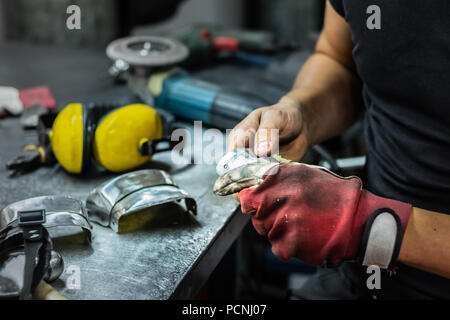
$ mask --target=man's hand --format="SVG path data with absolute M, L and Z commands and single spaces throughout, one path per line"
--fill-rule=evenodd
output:
M 271 106 L 260 108 L 251 113 L 231 131 L 228 140 L 228 151 L 241 147 L 248 147 L 254 150 L 257 156 L 263 156 L 277 153 L 289 160 L 298 161 L 302 158 L 308 146 L 321 142 L 342 132 L 354 121 L 357 109 L 362 103 L 361 94 L 361 83 L 355 72 L 355 67 L 352 55 L 353 45 L 350 28 L 344 19 L 336 12 L 327 1 L 324 26 L 316 46 L 314 54 L 306 61 L 297 77 L 292 89 L 277 103 Z M 279 150 L 273 150 L 277 145 L 279 141 Z M 280 138 L 277 142 L 277 132 Z
M 294 257 L 320 265 L 325 261 L 333 262 L 355 258 L 355 247 L 359 247 L 359 255 L 364 265 L 374 264 L 386 268 L 395 263 L 399 246 L 400 248 L 397 260 L 416 268 L 450 278 L 450 230 L 450 216 L 418 208 L 412 208 L 408 204 L 379 197 L 361 189 L 361 182 L 356 177 L 342 178 L 318 167 L 292 163 L 279 165 L 279 162 L 285 163 L 285 159 L 276 158 L 255 158 L 246 151 L 235 150 L 220 161 L 216 169 L 219 175 L 214 187 L 214 193 L 223 196 L 237 192 L 244 197 L 241 202 L 243 212 L 253 212 L 252 221 L 259 234 L 267 235 L 272 243 L 274 253 L 285 260 Z M 344 256 L 338 254 L 343 243 L 349 244 Z M 364 232 L 361 238 L 361 225 L 364 225 Z M 354 221 L 349 229 L 349 219 Z M 275 222 L 284 220 L 285 224 Z M 385 214 L 385 210 L 392 211 Z M 358 205 L 353 205 L 356 200 Z M 277 175 L 279 168 L 281 172 Z
M 273 151 L 280 154 L 285 158 L 293 160 L 300 160 L 304 154 L 308 146 L 307 131 L 302 114 L 300 105 L 292 99 L 288 97 L 284 97 L 277 104 L 267 107 L 260 108 L 255 110 L 251 113 L 231 131 L 228 137 L 228 151 L 232 150 L 238 147 L 253 147 L 256 155 L 259 156 L 270 155 Z M 279 146 L 279 150 L 274 150 Z
M 239 191 L 242 212 L 252 214 L 252 223 L 258 233 L 267 236 L 272 245 L 272 250 L 276 256 L 284 260 L 295 258 L 317 265 L 322 265 L 327 262 L 335 264 L 347 259 L 356 259 L 360 252 L 365 265 L 376 264 L 383 268 L 389 268 L 395 262 L 405 229 L 412 209 L 411 205 L 397 201 L 380 197 L 362 189 L 362 184 L 359 178 L 355 177 L 344 178 L 316 167 L 298 163 L 280 164 L 268 170 L 258 185 Z M 244 166 L 233 170 L 246 170 Z M 240 180 L 244 174 L 240 174 Z

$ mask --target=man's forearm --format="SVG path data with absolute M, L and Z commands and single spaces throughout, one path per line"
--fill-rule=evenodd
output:
M 298 105 L 301 110 L 305 122 L 308 141 L 309 146 L 315 144 L 327 139 L 340 133 L 354 121 L 357 110 L 357 106 L 360 105 L 360 82 L 353 72 L 332 58 L 325 54 L 317 51 L 305 64 L 299 74 L 293 88 L 283 99 L 292 101 Z
M 308 144 L 313 145 L 340 133 L 354 121 L 357 109 L 361 104 L 361 83 L 355 72 L 355 65 L 352 55 L 353 46 L 350 28 L 344 19 L 335 12 L 331 5 L 327 2 L 326 7 L 324 25 L 316 46 L 314 55 L 308 59 L 298 76 L 293 88 L 283 99 L 291 100 L 300 107 L 306 128 Z
M 450 216 L 448 215 L 429 211 L 417 208 L 413 208 L 405 233 L 398 258 L 399 261 L 419 269 L 437 274 L 450 279 Z

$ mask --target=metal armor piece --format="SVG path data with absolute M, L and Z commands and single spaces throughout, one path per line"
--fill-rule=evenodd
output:
M 187 211 L 196 216 L 197 209 L 196 202 L 188 193 L 176 186 L 170 175 L 166 172 L 154 169 L 145 169 L 128 173 L 117 177 L 107 181 L 98 187 L 92 190 L 86 201 L 86 206 L 90 219 L 99 223 L 104 226 L 110 226 L 114 231 L 119 232 L 119 222 L 122 217 L 162 204 L 177 201 L 184 199 Z
M 46 216 L 45 209 L 32 210 L 17 212 L 18 218 L 1 230 L 0 231 L 0 299 L 28 299 L 44 276 L 48 272 L 55 276 L 60 276 L 49 271 L 51 256 L 52 243 L 48 231 L 43 225 L 46 220 Z
M 64 270 L 64 261 L 61 255 L 56 251 L 52 250 L 48 269 L 44 277 L 45 282 L 50 282 L 54 281 L 60 277 Z
M 46 215 L 46 222 L 42 225 L 47 228 L 52 239 L 73 234 L 72 226 L 82 230 L 85 234 L 88 240 L 91 241 L 91 231 L 92 227 L 81 201 L 65 196 L 43 196 L 27 199 L 13 203 L 3 208 L 0 214 L 0 230 L 6 227 L 18 218 L 17 214 L 18 212 L 33 209 L 45 209 Z
M 263 157 L 257 157 L 251 150 L 244 148 L 239 148 L 227 153 L 219 162 L 216 167 L 216 171 L 219 176 L 214 185 L 213 191 L 217 195 L 224 196 L 240 192 L 242 189 L 258 185 L 262 180 L 265 173 L 270 169 L 276 166 L 281 162 L 286 162 L 287 160 L 283 159 L 279 156 Z

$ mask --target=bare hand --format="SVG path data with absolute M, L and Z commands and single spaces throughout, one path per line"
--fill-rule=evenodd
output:
M 253 148 L 256 155 L 261 156 L 269 155 L 273 153 L 278 153 L 286 159 L 297 161 L 302 158 L 308 146 L 306 129 L 300 107 L 297 103 L 288 97 L 284 97 L 277 104 L 270 106 L 257 109 L 252 112 L 231 131 L 228 137 L 228 151 L 232 150 L 238 147 L 248 147 Z

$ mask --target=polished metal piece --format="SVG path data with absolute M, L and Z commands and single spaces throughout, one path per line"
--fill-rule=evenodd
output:
M 223 156 L 216 166 L 216 172 L 219 176 L 214 185 L 213 192 L 217 195 L 224 196 L 240 192 L 242 189 L 258 185 L 262 180 L 267 171 L 274 167 L 278 166 L 280 162 L 286 162 L 287 160 L 283 159 L 279 156 L 259 157 L 256 156 L 253 151 L 247 148 L 236 148 Z
M 44 277 L 45 282 L 50 282 L 54 281 L 60 277 L 64 270 L 64 262 L 62 256 L 57 252 L 53 250 L 51 252 L 51 256 L 49 264 L 49 267 Z
M 176 186 L 170 175 L 166 172 L 160 170 L 150 169 L 146 169 L 128 173 L 107 181 L 100 186 L 92 190 L 86 201 L 86 206 L 90 219 L 97 222 L 102 225 L 111 227 L 114 231 L 119 232 L 119 222 L 122 217 L 135 213 L 154 206 L 170 202 L 185 200 L 186 210 L 190 213 L 196 215 L 197 209 L 196 202 L 188 193 Z
M 255 163 L 263 161 L 266 162 L 265 158 L 258 158 L 250 149 L 246 148 L 236 148 L 223 156 L 218 163 L 216 167 L 216 172 L 220 177 L 229 171 L 238 167 Z
M 73 234 L 73 227 L 81 229 L 86 235 L 89 242 L 91 239 L 91 231 L 92 227 L 81 201 L 65 196 L 41 196 L 27 199 L 13 203 L 3 208 L 0 214 L 0 229 L 4 228 L 18 218 L 17 213 L 20 211 L 45 209 L 46 215 L 46 222 L 42 225 L 48 229 L 51 238 L 55 238 Z

